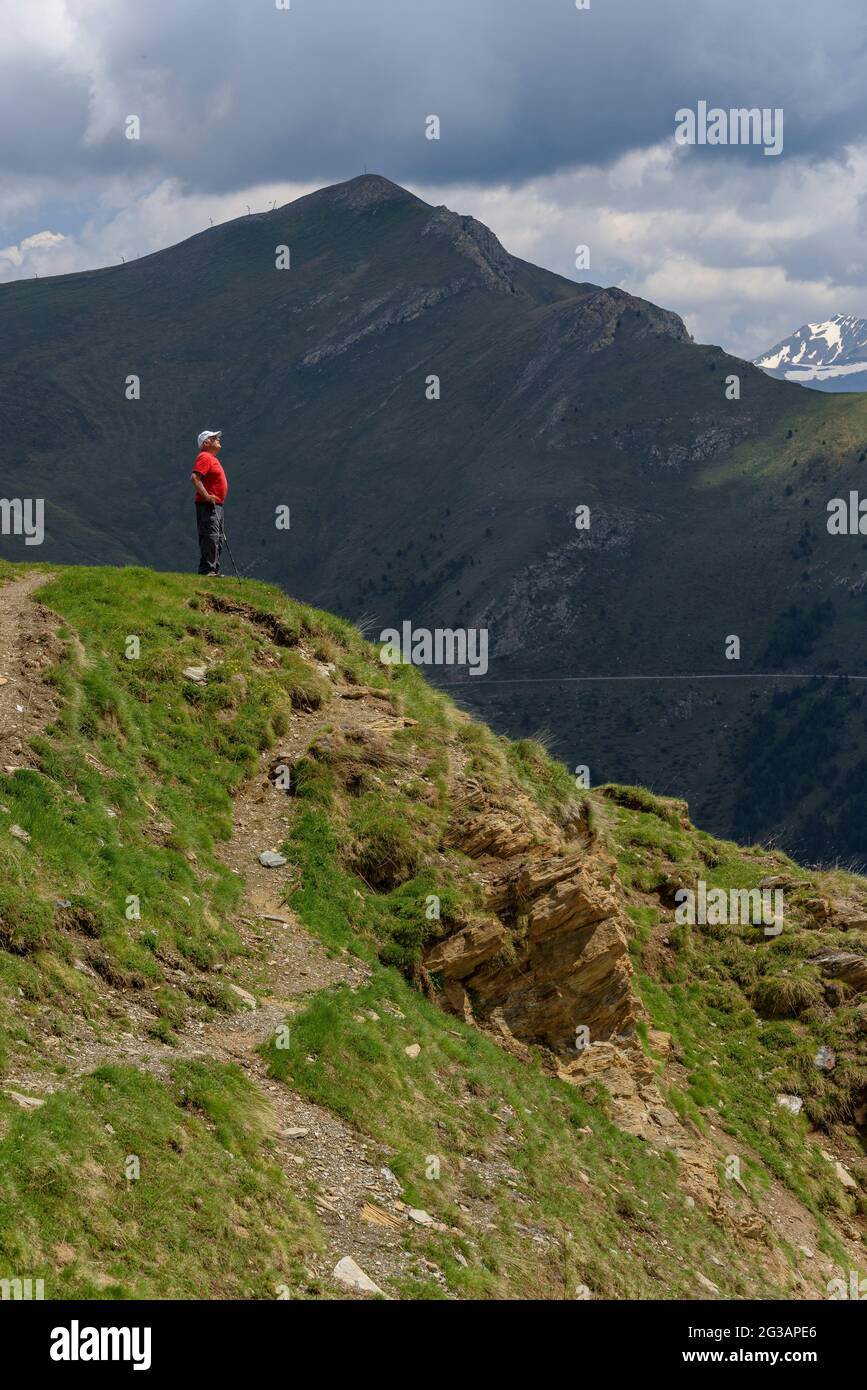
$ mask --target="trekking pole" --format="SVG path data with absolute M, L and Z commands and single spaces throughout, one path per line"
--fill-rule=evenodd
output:
M 225 544 L 228 553 L 234 569 L 236 577 L 240 578 L 240 575 L 232 553 L 224 527 L 221 520 L 221 527 L 222 539 Z

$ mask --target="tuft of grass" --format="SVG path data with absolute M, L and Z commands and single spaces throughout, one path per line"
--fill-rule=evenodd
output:
M 814 975 L 807 973 L 781 973 L 765 976 L 757 982 L 753 992 L 753 1001 L 758 1012 L 769 1018 L 797 1017 L 820 1002 L 823 996 L 822 984 Z
M 414 876 L 420 864 L 420 845 L 411 825 L 380 803 L 378 798 L 370 796 L 352 809 L 351 825 L 354 841 L 351 858 L 352 870 L 374 890 L 386 890 L 399 886 Z

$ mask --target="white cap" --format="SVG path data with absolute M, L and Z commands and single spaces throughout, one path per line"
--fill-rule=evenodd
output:
M 199 433 L 197 442 L 200 449 L 210 439 L 222 435 L 222 430 L 205 430 Z

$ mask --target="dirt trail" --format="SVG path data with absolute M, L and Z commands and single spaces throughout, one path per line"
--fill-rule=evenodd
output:
M 308 933 L 284 902 L 294 880 L 293 864 L 268 869 L 259 863 L 260 851 L 279 848 L 286 837 L 294 802 L 268 775 L 276 753 L 261 754 L 259 773 L 236 795 L 232 837 L 219 854 L 228 867 L 245 877 L 245 894 L 235 922 L 248 954 L 233 975 L 233 983 L 259 996 L 259 1007 L 184 1030 L 177 1050 L 159 1049 L 154 1059 L 165 1065 L 178 1055 L 232 1061 L 239 1065 L 268 1099 L 275 1125 L 275 1152 L 294 1188 L 312 1198 L 330 1244 L 326 1255 L 313 1266 L 318 1277 L 329 1278 L 338 1259 L 349 1254 L 387 1293 L 394 1279 L 411 1273 L 431 1274 L 411 1249 L 415 1228 L 401 1209 L 401 1188 L 388 1169 L 389 1155 L 328 1111 L 305 1100 L 271 1078 L 258 1050 L 315 992 L 340 984 L 356 990 L 368 977 L 367 967 L 346 952 L 332 957 L 320 941 Z M 279 743 L 288 760 L 303 752 L 320 727 L 346 727 L 383 720 L 379 702 L 346 702 L 337 697 L 322 712 L 294 714 L 289 731 Z M 372 1203 L 393 1215 L 393 1225 L 362 1219 L 361 1210 Z M 296 1139 L 285 1135 L 295 1128 L 309 1131 Z
M 394 1279 L 413 1273 L 437 1276 L 412 1250 L 413 1239 L 422 1237 L 403 1210 L 400 1186 L 388 1168 L 389 1155 L 335 1116 L 272 1079 L 258 1051 L 317 991 L 341 984 L 355 990 L 369 977 L 367 967 L 346 952 L 331 956 L 322 943 L 303 928 L 284 901 L 293 881 L 293 865 L 270 869 L 259 864 L 260 851 L 281 847 L 295 804 L 268 776 L 275 753 L 262 753 L 259 772 L 236 794 L 232 837 L 220 850 L 220 858 L 245 880 L 245 894 L 234 919 L 245 950 L 224 971 L 221 978 L 242 997 L 243 1008 L 232 1015 L 188 1022 L 171 1048 L 148 1035 L 156 1019 L 145 995 L 115 990 L 80 960 L 117 1031 L 111 1040 L 97 1039 L 88 1019 L 72 1016 L 64 1038 L 54 1035 L 46 1005 L 41 1039 L 46 1055 L 67 1068 L 64 1080 L 21 1061 L 4 1080 L 3 1088 L 39 1097 L 106 1063 L 137 1066 L 166 1079 L 178 1059 L 211 1059 L 239 1066 L 265 1098 L 270 1115 L 271 1145 L 294 1191 L 317 1208 L 327 1248 L 308 1263 L 311 1275 L 339 1293 L 331 1273 L 340 1258 L 349 1255 L 392 1297 Z M 56 617 L 31 598 L 50 576 L 33 572 L 0 588 L 0 770 L 34 765 L 28 742 L 56 712 L 50 691 L 39 678 L 43 667 L 60 654 Z M 288 760 L 301 754 L 321 726 L 353 728 L 385 722 L 389 714 L 380 700 L 342 700 L 337 686 L 332 701 L 319 712 L 296 712 L 279 748 Z M 166 969 L 167 978 L 181 986 L 191 983 L 192 971 Z M 391 1215 L 389 1224 L 362 1218 L 372 1205 Z M 320 673 L 333 680 L 333 672 L 320 666 Z
M 33 765 L 27 741 L 42 729 L 56 711 L 50 690 L 40 678 L 45 666 L 60 655 L 61 647 L 54 634 L 55 621 L 46 609 L 31 600 L 33 592 L 48 582 L 51 577 L 37 570 L 0 587 L 0 772 Z

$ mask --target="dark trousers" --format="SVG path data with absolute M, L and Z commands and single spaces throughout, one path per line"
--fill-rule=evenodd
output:
M 223 505 L 197 502 L 195 505 L 200 555 L 198 570 L 199 575 L 220 575 L 220 559 L 223 535 Z

